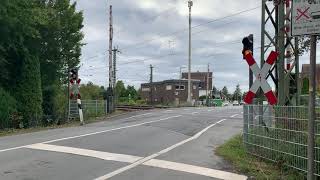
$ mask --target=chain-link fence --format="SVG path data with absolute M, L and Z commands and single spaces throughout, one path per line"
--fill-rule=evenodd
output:
M 276 162 L 280 166 L 287 166 L 299 170 L 303 172 L 307 172 L 307 155 L 308 123 L 308 107 L 276 106 L 268 106 L 246 105 L 244 107 L 244 141 L 247 152 L 256 156 Z M 315 154 L 315 174 L 320 180 L 320 108 L 316 108 L 315 139 L 316 141 Z

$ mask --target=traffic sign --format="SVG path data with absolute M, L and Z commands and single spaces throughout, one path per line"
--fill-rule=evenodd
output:
M 320 34 L 320 0 L 293 0 L 292 3 L 292 15 L 291 19 L 292 33 L 293 36 L 307 35 L 316 34 Z
M 266 80 L 267 74 L 276 60 L 278 56 L 278 53 L 273 51 L 270 54 L 268 58 L 261 69 L 259 67 L 253 57 L 251 51 L 246 51 L 245 54 L 245 59 L 247 62 L 256 78 L 255 82 L 254 82 L 246 96 L 244 100 L 246 104 L 252 104 L 254 98 L 259 88 L 261 87 L 267 98 L 270 105 L 274 105 L 277 103 L 277 99 L 272 90 L 272 89 Z

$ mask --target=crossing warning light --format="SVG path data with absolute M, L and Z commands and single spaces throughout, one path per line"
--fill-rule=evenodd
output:
M 243 52 L 242 50 L 243 58 L 244 59 L 246 58 L 244 57 L 250 53 L 252 54 L 253 50 L 253 34 L 251 34 L 248 36 L 243 38 L 242 42 L 243 46 Z

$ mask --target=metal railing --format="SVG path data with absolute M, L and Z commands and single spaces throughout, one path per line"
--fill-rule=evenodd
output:
M 244 105 L 244 137 L 244 142 L 247 152 L 258 157 L 276 162 L 279 165 L 287 166 L 306 173 L 307 171 L 307 154 L 308 122 L 308 107 L 295 106 L 270 106 Z M 316 141 L 315 154 L 315 176 L 320 179 L 320 108 L 316 108 L 316 115 L 315 138 Z
M 106 114 L 106 101 L 104 100 L 83 100 L 81 101 L 83 112 L 83 114 L 85 118 L 96 117 L 102 116 Z M 79 118 L 79 112 L 78 105 L 76 101 L 72 101 L 70 102 L 69 113 L 69 117 L 72 118 Z

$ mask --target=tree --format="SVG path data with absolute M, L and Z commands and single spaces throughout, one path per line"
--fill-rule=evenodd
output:
M 230 95 L 228 90 L 226 86 L 225 85 L 221 91 L 222 95 L 227 99 L 230 99 Z
M 47 25 L 39 27 L 42 39 L 41 40 L 41 47 L 39 47 L 40 53 L 41 72 L 44 100 L 43 108 L 46 114 L 54 114 L 54 100 L 61 90 L 61 86 L 69 81 L 67 75 L 68 69 L 77 67 L 80 61 L 83 34 L 81 30 L 83 26 L 83 16 L 82 12 L 76 12 L 76 3 L 70 3 L 70 0 L 57 0 L 53 1 L 49 1 L 41 4 L 47 15 Z
M 82 99 L 89 100 L 100 100 L 104 99 L 103 92 L 104 94 L 105 89 L 100 87 L 96 85 L 95 85 L 91 82 L 89 82 L 85 85 L 81 85 L 80 90 L 80 94 L 81 92 Z
M 17 101 L 18 110 L 22 113 L 24 120 L 24 125 L 28 126 L 29 125 L 38 124 L 39 120 L 41 120 L 42 112 L 42 100 L 41 79 L 39 57 L 39 51 L 41 36 L 38 29 L 39 26 L 45 25 L 46 22 L 44 12 L 39 5 L 37 1 L 19 0 L 4 0 L 0 6 L 0 23 L 2 27 L 0 31 L 3 32 L 5 37 L 0 39 L 1 50 L 3 53 L 0 58 L 0 67 L 4 68 L 4 75 L 0 77 L 0 84 L 14 96 Z
M 241 91 L 239 83 L 236 87 L 236 89 L 233 94 L 232 99 L 235 101 L 241 101 L 242 92 Z
M 310 37 L 308 36 L 302 36 L 300 37 L 299 38 L 299 54 L 301 55 L 306 53 L 309 52 L 310 48 Z M 320 36 L 318 36 L 318 40 L 320 40 Z
M 132 100 L 137 100 L 138 98 L 138 94 L 135 88 L 133 87 L 135 86 L 132 86 L 128 85 L 126 91 L 126 97 L 129 97 L 130 96 Z
M 216 94 L 220 93 L 219 92 L 219 91 L 214 85 L 212 91 L 213 95 Z
M 55 99 L 66 93 L 67 68 L 79 66 L 83 35 L 81 31 L 83 20 L 82 12 L 76 12 L 75 3 L 70 4 L 70 0 L 40 0 L 36 1 L 24 0 L 3 0 L 0 4 L 0 66 L 1 70 L 0 77 L 0 87 L 11 94 L 17 101 L 18 110 L 21 112 L 25 119 L 25 124 L 28 125 L 35 118 L 41 119 L 42 111 L 46 114 L 52 115 L 56 106 Z
M 123 81 L 117 81 L 115 89 L 116 96 L 119 97 L 125 97 L 126 95 L 126 89 L 124 85 Z

